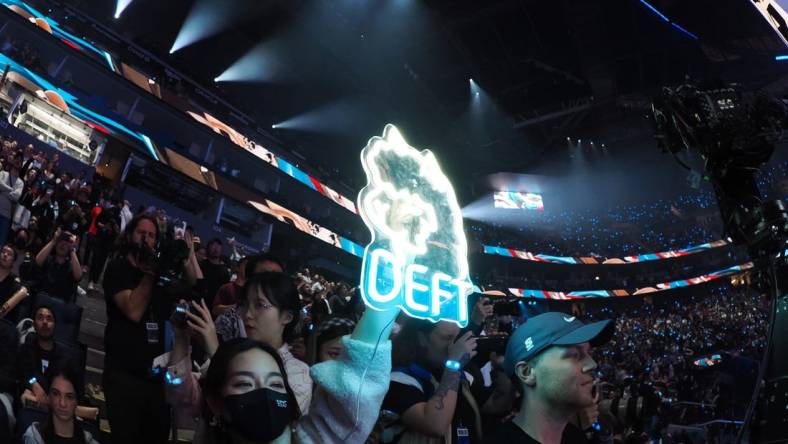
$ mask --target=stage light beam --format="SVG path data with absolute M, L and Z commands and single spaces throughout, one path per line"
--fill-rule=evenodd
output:
M 275 43 L 270 42 L 257 45 L 237 60 L 218 76 L 213 80 L 216 82 L 272 82 L 281 80 L 286 71 L 274 49 Z
M 170 50 L 170 55 L 190 45 L 220 33 L 234 24 L 250 13 L 250 7 L 248 2 L 220 2 L 209 0 L 197 0 L 190 10 L 180 29 L 176 38 Z
M 116 5 L 114 17 L 115 19 L 119 19 L 124 10 L 132 3 L 132 0 L 117 0 Z

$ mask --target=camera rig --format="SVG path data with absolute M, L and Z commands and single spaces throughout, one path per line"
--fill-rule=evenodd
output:
M 685 168 L 690 168 L 675 155 L 682 151 L 698 151 L 704 161 L 704 177 L 712 183 L 723 221 L 724 235 L 745 246 L 756 266 L 753 284 L 757 289 L 770 295 L 772 302 L 767 343 L 752 400 L 738 438 L 739 443 L 747 431 L 751 432 L 751 442 L 773 443 L 788 442 L 788 420 L 785 413 L 788 408 L 788 293 L 785 289 L 788 282 L 788 213 L 784 201 L 776 200 L 764 202 L 757 182 L 761 167 L 770 159 L 788 121 L 788 114 L 784 102 L 761 92 L 747 93 L 737 84 L 698 85 L 688 82 L 677 87 L 664 87 L 651 106 L 656 129 L 655 136 L 661 149 L 674 155 Z

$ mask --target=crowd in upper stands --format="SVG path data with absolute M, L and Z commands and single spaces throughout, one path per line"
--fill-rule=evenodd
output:
M 699 190 L 693 190 L 672 200 L 661 199 L 648 203 L 632 205 L 623 205 L 605 209 L 603 214 L 598 210 L 547 209 L 544 213 L 527 214 L 526 219 L 535 221 L 529 224 L 469 223 L 469 234 L 483 244 L 506 247 L 531 252 L 559 256 L 596 256 L 609 258 L 676 250 L 722 239 L 722 225 L 714 194 L 706 188 Z M 769 199 L 788 198 L 788 160 L 769 165 L 759 176 L 758 184 L 763 195 Z

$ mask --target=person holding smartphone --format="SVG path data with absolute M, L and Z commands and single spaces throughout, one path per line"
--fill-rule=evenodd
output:
M 41 278 L 39 286 L 39 290 L 51 296 L 59 298 L 67 302 L 74 302 L 76 295 L 76 287 L 82 277 L 83 271 L 76 253 L 78 243 L 76 235 L 58 228 L 52 238 L 41 250 L 37 255 L 35 261 L 41 272 Z

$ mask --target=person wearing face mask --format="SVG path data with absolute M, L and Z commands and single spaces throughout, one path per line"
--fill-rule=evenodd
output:
M 590 347 L 602 345 L 612 337 L 616 326 L 609 320 L 585 324 L 573 316 L 558 312 L 547 312 L 532 318 L 517 328 L 511 336 L 507 345 L 503 367 L 505 372 L 516 379 L 522 389 L 523 397 L 519 411 L 512 421 L 502 425 L 489 438 L 488 443 L 535 444 L 583 443 L 587 440 L 576 427 L 567 425 L 582 412 L 596 404 L 597 399 L 594 393 L 596 363 L 589 353 Z
M 378 411 L 389 383 L 391 344 L 388 339 L 399 309 L 383 311 L 366 310 L 352 334 L 343 338 L 344 348 L 339 358 L 315 365 L 311 371 L 315 381 L 316 389 L 307 414 L 299 416 L 284 363 L 280 360 L 278 350 L 248 338 L 232 339 L 220 345 L 213 356 L 204 379 L 204 392 L 189 367 L 189 356 L 185 355 L 167 369 L 167 385 L 168 397 L 177 409 L 191 410 L 188 415 L 203 415 L 202 430 L 198 429 L 193 442 L 197 444 L 217 444 L 221 443 L 244 444 L 288 443 L 315 444 L 363 443 L 372 429 L 377 418 L 367 413 Z
M 241 328 L 246 332 L 244 336 L 257 340 L 275 348 L 284 363 L 290 384 L 302 413 L 306 413 L 309 406 L 313 388 L 308 365 L 293 356 L 287 343 L 294 337 L 296 327 L 300 319 L 301 304 L 291 278 L 282 273 L 265 272 L 251 275 L 247 280 L 241 292 L 243 296 L 239 302 L 239 316 L 243 322 Z M 213 355 L 219 343 L 215 326 L 207 309 L 207 304 L 203 305 L 192 302 L 193 312 L 188 314 L 188 326 L 198 333 L 203 346 L 209 356 Z M 187 340 L 174 342 L 173 352 L 170 358 L 174 364 L 188 353 Z M 183 330 L 176 330 L 176 337 L 184 338 Z
M 11 158 L 8 164 L 8 171 L 0 171 L 0 245 L 4 245 L 8 237 L 13 215 L 13 206 L 20 198 L 24 188 L 24 182 L 19 176 L 20 165 L 17 159 Z
M 89 432 L 83 430 L 76 416 L 78 401 L 80 397 L 79 385 L 79 379 L 76 372 L 68 361 L 58 361 L 51 369 L 49 373 L 50 381 L 47 395 L 50 412 L 47 416 L 46 423 L 33 422 L 24 433 L 23 440 L 24 444 L 99 444 Z

